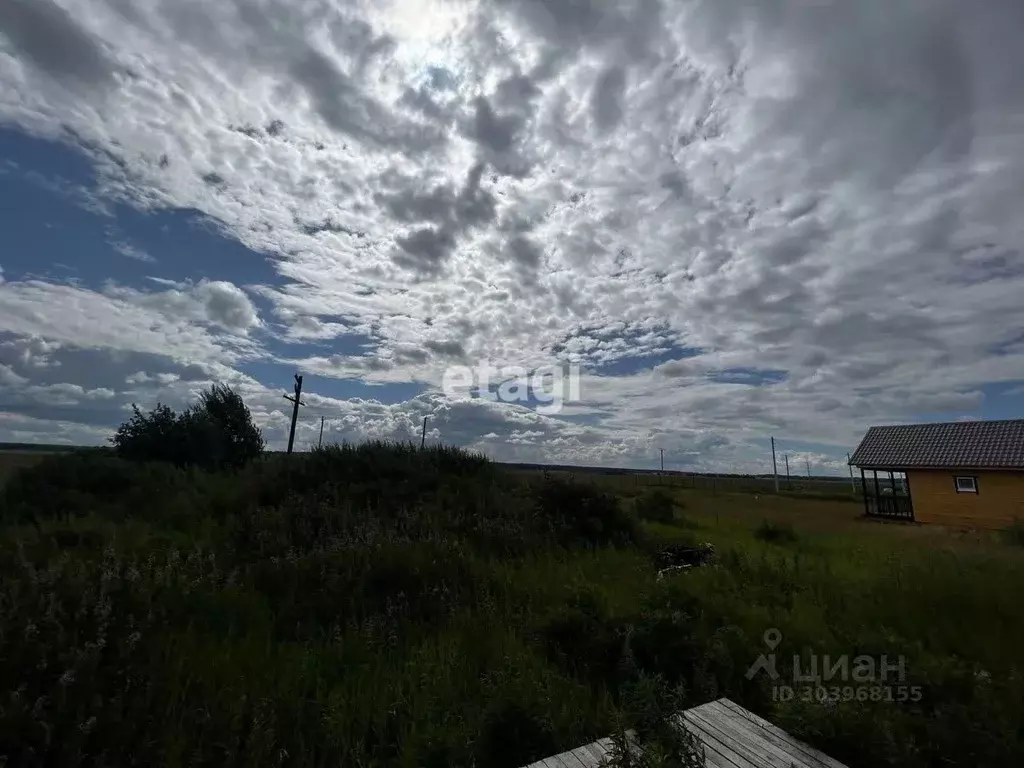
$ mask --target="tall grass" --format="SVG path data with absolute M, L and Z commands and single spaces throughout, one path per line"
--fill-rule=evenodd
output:
M 699 533 L 653 524 L 642 528 L 615 496 L 583 485 L 503 472 L 478 456 L 450 449 L 373 444 L 332 447 L 223 474 L 128 464 L 101 454 L 51 457 L 14 478 L 0 494 L 0 753 L 12 765 L 152 764 L 185 765 L 519 766 L 609 734 L 635 711 L 650 719 L 636 692 L 653 679 L 683 707 L 726 694 L 854 765 L 1021 765 L 1024 688 L 1018 656 L 1024 633 L 1018 596 L 1024 584 L 1024 558 L 1018 548 L 940 548 L 887 537 L 884 525 L 863 541 L 803 533 L 781 546 L 757 539 L 754 523 L 701 520 Z M 849 702 L 835 706 L 773 700 L 768 680 L 745 676 L 772 627 L 781 630 L 780 671 L 788 675 L 794 653 L 905 654 L 908 678 L 925 693 L 919 703 Z M 714 542 L 722 562 L 658 582 L 646 552 L 681 534 Z

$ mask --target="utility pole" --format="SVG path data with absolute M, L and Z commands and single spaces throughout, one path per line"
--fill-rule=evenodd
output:
M 428 417 L 426 415 L 423 420 L 422 432 L 421 437 L 421 451 L 425 446 L 425 438 L 427 421 Z
M 779 492 L 779 482 L 778 475 L 776 454 L 774 436 L 772 436 L 771 439 L 772 454 L 773 468 L 774 490 L 777 495 Z
M 296 374 L 294 377 L 295 381 L 294 390 L 294 397 L 288 395 L 284 395 L 285 399 L 293 403 L 293 408 L 287 452 L 290 455 L 293 451 L 295 431 L 298 414 L 299 406 L 305 404 L 301 402 L 301 395 L 303 376 Z
M 788 453 L 784 455 L 785 462 L 787 481 L 787 486 L 790 490 L 792 488 L 788 458 Z
M 325 417 L 322 415 L 321 420 L 320 431 L 318 444 L 318 448 L 322 448 L 322 442 L 324 423 Z

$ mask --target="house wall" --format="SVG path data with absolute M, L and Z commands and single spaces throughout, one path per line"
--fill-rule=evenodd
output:
M 907 474 L 916 522 L 935 523 L 956 527 L 1005 528 L 1018 518 L 1024 522 L 1024 472 L 965 470 L 909 470 Z M 957 493 L 954 478 L 961 475 L 977 477 L 978 493 Z

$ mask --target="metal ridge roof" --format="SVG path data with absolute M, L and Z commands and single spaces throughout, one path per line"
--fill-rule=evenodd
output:
M 954 468 L 958 467 L 975 468 L 1024 469 L 1024 419 L 993 421 L 974 421 L 882 426 L 871 427 L 849 461 L 853 466 L 897 469 L 905 467 Z

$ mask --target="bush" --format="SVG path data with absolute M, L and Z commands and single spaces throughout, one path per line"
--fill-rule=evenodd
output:
M 775 523 L 765 520 L 754 530 L 754 537 L 759 540 L 771 543 L 782 544 L 793 543 L 799 538 L 792 526 L 787 523 Z
M 36 523 L 54 519 L 66 520 L 94 513 L 116 520 L 122 520 L 133 515 L 133 509 L 149 513 L 169 497 L 168 491 L 183 484 L 178 472 L 172 467 L 156 465 L 140 465 L 123 460 L 104 450 L 83 450 L 77 452 L 52 455 L 14 474 L 4 487 L 2 493 L 2 513 L 5 520 Z
M 193 466 L 209 469 L 238 469 L 261 455 L 265 445 L 261 431 L 254 425 L 250 412 L 239 395 L 226 386 L 216 384 L 201 393 L 199 402 L 179 415 L 166 405 L 160 404 L 146 415 L 133 403 L 133 416 L 120 426 L 111 441 L 118 455 L 128 460 L 168 462 L 180 467 Z
M 517 702 L 502 702 L 491 708 L 485 716 L 481 735 L 476 748 L 482 764 L 496 768 L 517 768 L 531 762 L 538 755 L 550 755 L 558 751 L 556 742 L 551 731 L 551 726 L 535 713 L 530 711 Z
M 1003 537 L 1006 542 L 1013 545 L 1024 547 L 1024 521 L 1015 518 L 1012 524 L 1002 532 Z
M 621 655 L 625 628 L 621 621 L 612 621 L 608 615 L 608 609 L 600 595 L 590 591 L 583 591 L 575 595 L 541 628 L 540 635 L 549 659 L 559 667 L 580 679 L 613 687 L 617 682 L 618 667 Z
M 625 687 L 623 693 L 623 709 L 616 729 L 611 738 L 612 746 L 608 768 L 703 768 L 706 764 L 705 751 L 699 740 L 675 716 L 686 707 L 683 688 L 670 686 L 659 674 L 650 676 L 640 673 L 637 678 Z M 636 738 L 630 739 L 627 735 L 627 726 L 631 726 Z
M 638 519 L 665 524 L 673 524 L 675 517 L 675 502 L 672 496 L 664 491 L 659 489 L 643 495 L 636 500 L 636 508 Z
M 549 520 L 559 538 L 565 546 L 580 543 L 598 546 L 612 545 L 619 546 L 634 542 L 639 537 L 635 520 L 621 509 L 615 496 L 598 490 L 592 486 L 550 478 L 543 481 L 536 495 L 537 510 Z

